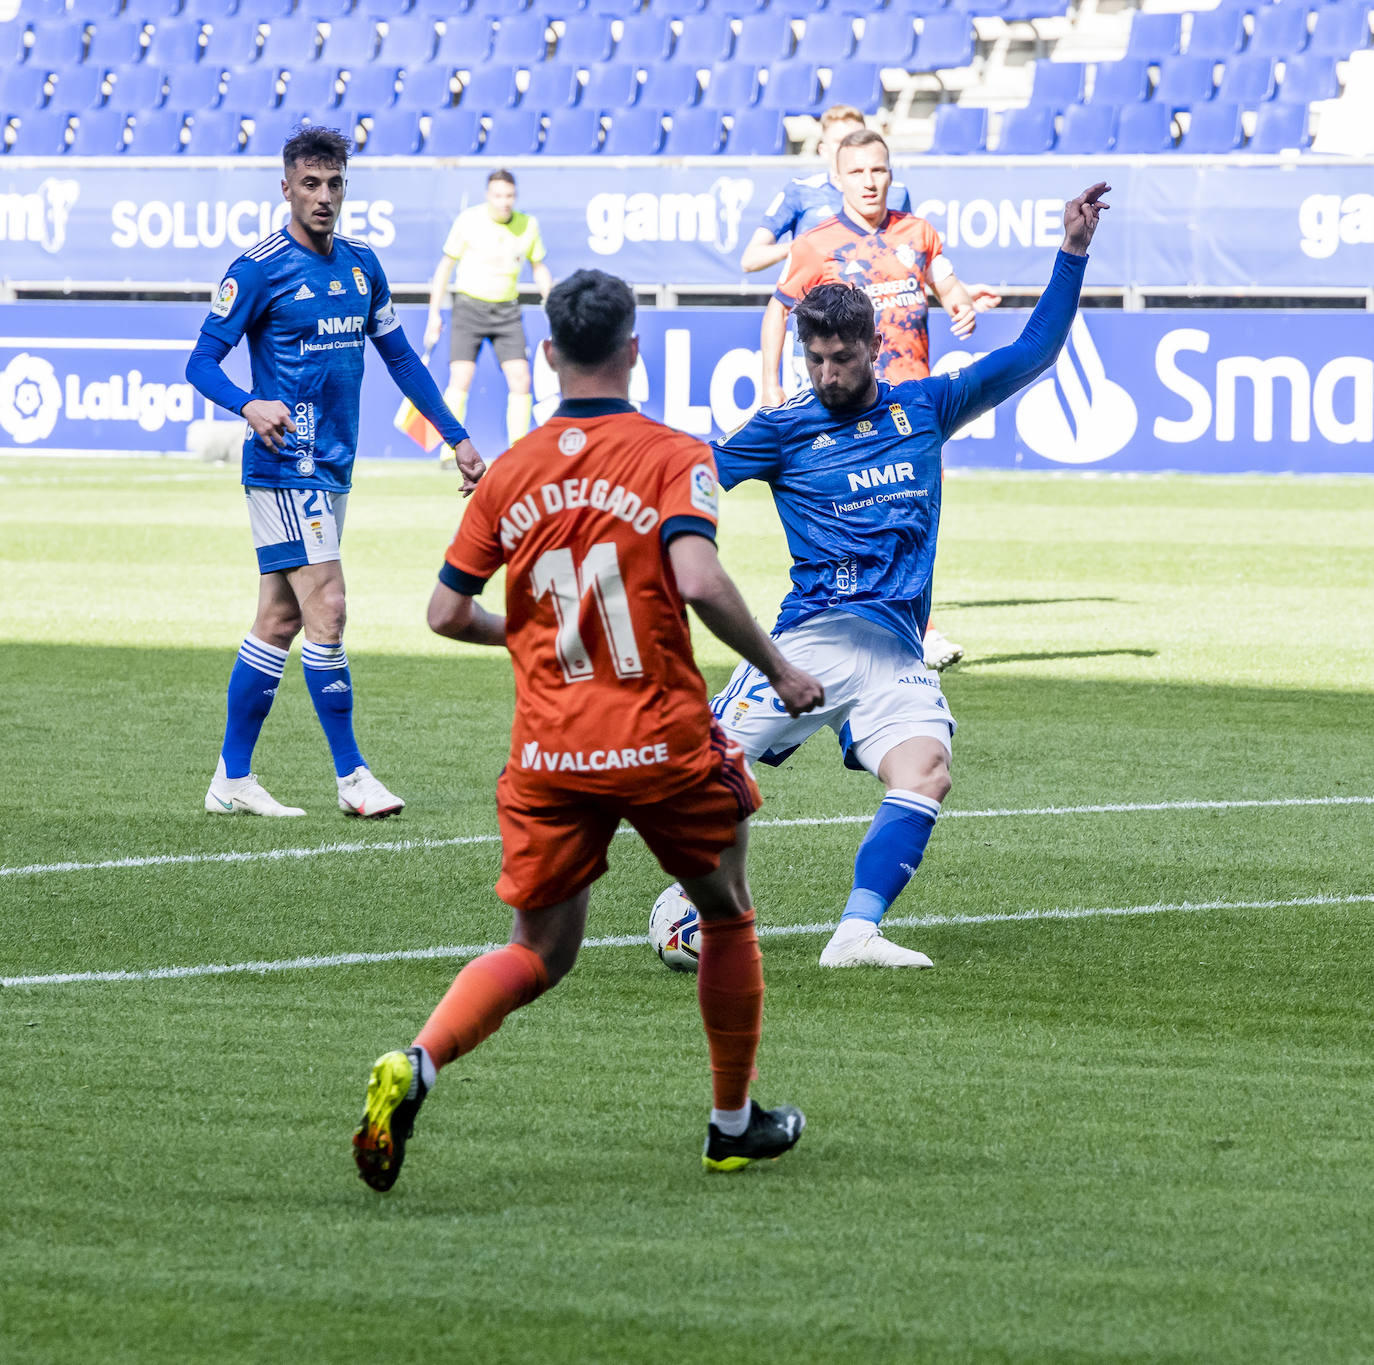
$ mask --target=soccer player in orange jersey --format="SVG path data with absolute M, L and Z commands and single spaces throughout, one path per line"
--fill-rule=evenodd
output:
M 550 292 L 545 354 L 561 382 L 562 404 L 547 423 L 517 443 L 485 476 L 450 547 L 429 607 L 429 625 L 441 636 L 509 648 L 515 670 L 517 702 L 509 760 L 496 785 L 503 863 L 496 893 L 515 910 L 511 942 L 466 964 L 410 1048 L 385 1054 L 373 1068 L 354 1146 L 361 1177 L 375 1190 L 389 1190 L 399 1173 L 415 1115 L 441 1068 L 476 1047 L 513 1012 L 556 984 L 572 967 L 583 939 L 590 888 L 606 869 L 609 843 L 622 817 L 635 827 L 669 875 L 681 881 L 702 919 L 698 993 L 711 1062 L 713 1101 L 703 1162 L 710 1170 L 732 1170 L 791 1149 L 805 1122 L 795 1107 L 764 1110 L 748 1096 L 762 1018 L 763 977 L 745 868 L 747 821 L 761 800 L 745 759 L 714 722 L 692 653 L 684 603 L 691 603 L 708 629 L 766 674 L 786 710 L 797 716 L 824 701 L 820 683 L 785 660 L 754 619 L 716 557 L 717 486 L 711 448 L 639 414 L 626 399 L 637 353 L 633 293 L 622 280 L 582 269 Z M 507 567 L 505 617 L 485 611 L 473 599 L 502 564 Z

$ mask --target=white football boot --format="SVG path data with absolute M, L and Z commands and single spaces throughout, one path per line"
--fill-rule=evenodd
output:
M 400 811 L 406 805 L 403 800 L 391 792 L 363 765 L 355 769 L 352 773 L 338 779 L 339 806 L 347 815 L 368 818 L 384 818 Z
M 863 920 L 852 919 L 841 923 L 821 954 L 819 962 L 822 967 L 873 966 L 907 968 L 930 968 L 934 965 L 931 959 L 921 952 L 901 947 L 885 939 L 878 926 Z
M 274 799 L 259 782 L 255 774 L 231 779 L 226 776 L 222 757 L 205 797 L 204 807 L 208 813 L 221 814 L 245 813 L 268 817 L 297 817 L 306 815 L 304 809 L 283 805 Z
M 960 645 L 953 643 L 936 628 L 929 627 L 923 639 L 923 656 L 926 666 L 939 672 L 959 661 L 964 656 L 964 648 Z

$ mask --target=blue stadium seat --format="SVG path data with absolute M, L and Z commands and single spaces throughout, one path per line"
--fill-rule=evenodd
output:
M 569 156 L 585 156 L 599 153 L 601 136 L 601 114 L 599 109 L 585 106 L 572 109 L 545 110 L 550 119 L 543 150 L 544 155 Z
M 566 20 L 564 32 L 559 40 L 556 55 L 558 61 L 588 68 L 608 59 L 614 46 L 610 19 L 600 15 L 574 15 Z
M 1232 102 L 1216 100 L 1192 108 L 1188 127 L 1177 148 L 1179 152 L 1197 154 L 1222 154 L 1239 149 L 1244 141 L 1240 106 Z
M 673 34 L 667 18 L 648 14 L 641 14 L 625 20 L 621 38 L 614 55 L 616 61 L 634 63 L 644 67 L 666 59 L 671 49 Z
M 20 124 L 9 154 L 25 156 L 48 156 L 65 154 L 67 147 L 66 137 L 69 121 L 65 113 L 50 109 L 25 111 L 20 114 Z
M 631 63 L 609 62 L 592 67 L 581 95 L 582 104 L 605 110 L 617 110 L 631 107 L 638 102 L 640 91 L 637 68 Z
M 767 68 L 767 78 L 758 101 L 760 107 L 791 115 L 814 114 L 819 112 L 822 99 L 822 94 L 816 66 L 794 60 L 778 62 Z
M 1267 56 L 1246 53 L 1231 56 L 1227 61 L 1217 93 L 1217 99 L 1248 105 L 1258 104 L 1273 98 L 1276 91 L 1274 60 Z
M 697 15 L 685 18 L 672 55 L 672 62 L 698 69 L 711 67 L 729 57 L 733 34 L 727 18 L 720 15 Z
M 72 23 L 94 23 L 118 16 L 123 4 L 123 0 L 73 0 L 65 14 L 56 13 L 52 17 L 63 18 Z
M 768 0 L 770 7 L 776 11 L 785 12 L 791 17 L 809 20 L 815 13 L 826 11 L 829 0 Z M 850 9 L 860 8 L 855 4 L 851 4 Z
M 181 136 L 186 116 L 181 111 L 164 107 L 159 109 L 135 115 L 127 151 L 140 156 L 157 156 L 178 155 L 181 150 Z
M 1215 92 L 1213 70 L 1215 63 L 1212 57 L 1177 56 L 1166 59 L 1161 63 L 1159 82 L 1154 93 L 1154 99 L 1173 109 L 1188 107 L 1212 99 Z
M 1120 154 L 1147 154 L 1173 150 L 1174 138 L 1171 112 L 1168 106 L 1152 101 L 1122 107 L 1119 113 L 1114 151 Z
M 190 112 L 213 109 L 220 104 L 220 71 L 218 67 L 206 64 L 199 64 L 192 66 L 176 66 L 167 71 L 167 101 L 175 107 Z
M 364 6 L 370 17 L 384 21 L 388 23 L 407 15 L 412 11 L 413 7 L 411 0 L 364 0 Z
M 27 51 L 26 40 L 29 29 L 27 22 L 17 19 L 0 22 L 0 62 L 9 65 L 21 63 Z
M 489 57 L 492 48 L 493 30 L 491 22 L 485 16 L 468 15 L 445 20 L 445 30 L 439 37 L 435 57 L 448 65 L 466 70 L 474 69 Z
M 106 156 L 122 153 L 125 145 L 125 133 L 129 116 L 122 110 L 104 108 L 90 110 L 80 115 L 70 149 L 70 154 L 84 156 Z
M 1057 62 L 1038 60 L 1034 63 L 1032 88 L 1029 100 L 1030 106 L 1040 106 L 1059 111 L 1081 101 L 1084 93 L 1086 64 L 1082 62 Z
M 1043 19 L 1060 18 L 1067 14 L 1069 0 L 1009 0 L 1006 8 L 998 13 L 1005 23 L 1030 23 L 1034 32 L 1034 22 Z
M 222 20 L 207 29 L 202 61 L 217 63 L 222 66 L 246 66 L 256 61 L 259 53 L 259 33 L 256 21 Z
M 373 119 L 372 126 L 362 151 L 367 157 L 386 156 L 406 156 L 416 154 L 420 148 L 422 137 L 418 114 L 409 111 L 396 110 Z
M 672 115 L 670 127 L 665 136 L 662 150 L 664 155 L 677 156 L 697 156 L 718 154 L 723 144 L 722 114 L 718 110 L 702 108 L 682 110 Z
M 1309 11 L 1304 5 L 1275 5 L 1260 10 L 1255 16 L 1255 26 L 1248 52 L 1282 58 L 1304 51 L 1309 43 L 1308 19 Z
M 248 154 L 260 156 L 278 156 L 284 144 L 302 123 L 309 121 L 309 116 L 303 113 L 280 108 L 275 110 L 252 113 L 253 128 L 249 135 L 246 150 Z
M 501 111 L 488 131 L 481 152 L 486 155 L 508 157 L 538 153 L 542 130 L 542 121 L 537 111 L 517 109 Z
M 357 111 L 341 103 L 339 107 L 312 121 L 321 126 L 335 129 L 345 136 L 356 141 L 360 116 Z
M 430 64 L 404 73 L 402 90 L 397 103 L 399 107 L 430 114 L 451 106 L 454 100 L 453 73 L 449 66 Z
M 290 16 L 294 8 L 294 0 L 239 0 L 238 13 L 241 17 L 250 18 L 269 23 L 280 21 Z
M 202 48 L 202 27 L 198 21 L 163 20 L 155 28 L 146 53 L 146 59 L 157 63 L 165 67 L 186 66 L 199 62 Z
M 1058 154 L 1079 156 L 1107 154 L 1113 150 L 1119 111 L 1115 105 L 1103 103 L 1070 106 L 1064 113 L 1059 135 L 1053 150 Z
M 979 17 L 999 15 L 1007 6 L 1008 0 L 951 0 L 950 8 L 964 13 L 972 17 Z
M 542 14 L 521 14 L 506 17 L 501 20 L 493 41 L 491 60 L 525 66 L 544 61 L 547 50 L 547 21 Z
M 104 102 L 104 74 L 101 68 L 88 64 L 58 72 L 56 89 L 50 102 L 73 115 L 100 107 Z M 0 97 L 0 107 L 6 107 L 6 101 Z M 20 67 L 18 71 L 30 71 L 29 67 Z M 7 107 L 14 108 L 12 100 Z
M 118 69 L 113 73 L 115 80 L 109 104 L 136 114 L 160 108 L 163 104 L 166 78 L 162 68 L 153 65 L 143 64 Z
M 481 130 L 478 110 L 463 108 L 448 108 L 433 116 L 425 149 L 427 154 L 439 157 L 462 157 L 470 155 L 476 151 Z
M 1116 61 L 1096 63 L 1093 87 L 1087 102 L 1095 104 L 1124 105 L 1142 101 L 1150 97 L 1149 63 L 1142 59 L 1127 58 Z
M 482 13 L 496 19 L 525 12 L 531 9 L 533 0 L 482 0 L 477 7 Z M 576 4 L 566 7 L 579 10 L 586 6 L 579 0 Z
M 1272 102 L 1263 106 L 1258 111 L 1254 131 L 1246 150 L 1258 154 L 1274 154 L 1291 149 L 1304 149 L 1309 143 L 1308 127 L 1309 111 L 1306 104 Z
M 382 41 L 381 59 L 387 63 L 410 68 L 419 67 L 428 62 L 437 44 L 437 33 L 433 20 L 427 17 L 406 16 L 389 19 L 387 32 Z
M 192 115 L 188 140 L 184 149 L 186 155 L 209 156 L 238 155 L 241 149 L 242 116 L 238 111 L 230 109 L 205 110 Z
M 492 63 L 473 70 L 462 90 L 461 100 L 464 107 L 477 109 L 480 113 L 493 114 L 500 110 L 513 107 L 518 101 L 518 91 L 515 80 L 515 67 L 504 63 Z
M 1371 34 L 1369 19 L 1369 6 L 1365 0 L 1352 4 L 1328 4 L 1318 8 L 1315 24 L 1307 50 L 1311 54 L 1344 60 L 1354 52 L 1370 46 Z
M 331 23 L 349 16 L 354 12 L 353 0 L 307 0 L 297 7 L 319 20 Z M 367 12 L 370 16 L 371 6 L 367 6 Z
M 239 109 L 254 111 L 274 108 L 278 101 L 278 72 L 274 63 L 256 65 L 243 69 L 232 69 L 226 72 L 227 84 L 226 99 Z
M 1284 61 L 1284 75 L 1276 97 L 1284 103 L 1300 103 L 1305 107 L 1309 102 L 1337 98 L 1341 92 L 1334 58 L 1301 54 Z
M 794 54 L 797 59 L 838 70 L 843 62 L 848 59 L 855 46 L 853 14 L 839 11 L 822 11 L 807 18 L 805 29 Z
M 16 114 L 40 109 L 47 103 L 47 69 L 42 66 L 25 65 L 0 69 L 0 109 Z
M 526 87 L 521 99 L 522 107 L 533 108 L 551 114 L 555 111 L 569 109 L 578 102 L 581 92 L 576 66 L 547 62 L 528 69 Z
M 1189 55 L 1225 58 L 1242 50 L 1246 40 L 1243 9 L 1238 8 L 1219 8 L 1194 14 L 1187 49 Z
M 941 13 L 928 16 L 924 21 L 914 60 L 907 69 L 916 72 L 926 72 L 968 66 L 974 57 L 974 31 L 971 19 L 963 13 Z
M 826 105 L 847 104 L 869 113 L 878 111 L 884 101 L 879 63 L 849 60 L 835 66 L 832 71 L 831 81 L 825 92 L 824 101 Z
M 1040 104 L 1006 111 L 1002 118 L 997 153 L 1007 155 L 1036 155 L 1048 152 L 1054 147 L 1056 110 L 1052 104 Z
M 988 116 L 986 108 L 961 106 L 953 104 L 940 104 L 935 108 L 933 140 L 929 149 L 931 155 L 963 155 L 983 151 L 986 145 Z
M 695 69 L 686 65 L 665 64 L 648 67 L 646 77 L 640 91 L 639 104 L 657 110 L 671 111 L 694 105 L 699 101 L 699 87 Z
M 741 22 L 741 28 L 736 38 L 733 59 L 738 62 L 766 65 L 790 55 L 793 49 L 793 33 L 789 16 L 772 10 L 745 17 Z
M 137 0 L 136 4 L 126 6 L 125 12 L 132 18 L 136 16 L 141 23 L 155 24 L 176 18 L 182 14 L 182 0 Z
M 370 17 L 358 15 L 329 20 L 329 34 L 324 37 L 323 58 L 334 64 L 349 67 L 370 63 L 376 56 L 380 40 L 376 24 Z
M 916 50 L 917 36 L 911 14 L 903 10 L 877 10 L 863 16 L 864 32 L 858 40 L 853 55 L 856 60 L 875 62 L 882 66 L 905 67 Z
M 282 105 L 293 109 L 327 111 L 338 104 L 338 70 L 330 64 L 320 63 L 288 70 L 288 80 L 285 93 L 282 99 Z
M 641 13 L 647 0 L 590 0 L 592 2 L 582 7 L 598 15 L 624 19 Z
M 642 104 L 634 108 L 618 111 L 612 115 L 612 121 L 603 145 L 603 156 L 644 156 L 657 154 L 663 141 L 663 116 L 660 110 Z
M 318 25 L 312 17 L 300 15 L 270 21 L 263 48 L 263 59 L 270 59 L 285 67 L 296 68 L 318 59 L 321 45 Z
M 211 24 L 233 18 L 239 13 L 239 0 L 186 0 L 180 11 L 183 16 L 200 20 Z M 249 11 L 240 22 L 250 23 L 257 17 Z M 83 0 L 83 3 L 101 3 L 103 0 Z M 141 13 L 142 9 L 141 2 L 139 8 Z
M 787 139 L 782 115 L 778 111 L 757 108 L 742 110 L 734 115 L 724 150 L 731 155 L 771 156 L 784 154 L 787 149 Z
M 81 25 L 64 22 L 35 23 L 32 27 L 33 43 L 29 50 L 28 60 L 30 64 L 52 70 L 77 65 L 83 61 L 86 48 L 84 29 Z M 110 21 L 114 28 L 133 27 L 121 25 L 117 21 Z
M 709 82 L 702 98 L 702 106 L 723 111 L 732 111 L 751 107 L 757 101 L 759 90 L 758 73 L 752 65 L 729 63 L 717 63 L 711 70 Z
M 376 116 L 391 108 L 397 101 L 397 88 L 400 72 L 398 68 L 379 63 L 353 71 L 349 77 L 340 102 L 365 115 Z
M 145 52 L 143 44 L 143 23 L 120 18 L 92 28 L 86 59 L 107 69 L 118 66 L 135 64 L 143 60 Z
M 1149 13 L 1138 11 L 1133 15 L 1125 56 L 1156 63 L 1167 57 L 1178 55 L 1181 50 L 1181 15 L 1174 13 Z

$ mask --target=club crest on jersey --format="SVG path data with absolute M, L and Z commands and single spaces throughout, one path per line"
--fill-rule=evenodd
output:
M 875 434 L 873 423 L 866 419 L 859 422 L 856 426 L 854 433 L 854 438 L 859 439 L 869 437 Z
M 558 441 L 558 449 L 564 456 L 573 456 L 577 454 L 585 447 L 587 439 L 586 434 L 582 429 L 575 427 L 570 427 L 560 434 Z
M 352 275 L 358 292 L 363 295 L 367 295 L 369 291 L 369 286 L 365 274 L 359 266 L 352 267 Z
M 916 264 L 916 251 L 909 243 L 902 243 L 895 249 L 895 255 L 900 263 L 909 270 Z
M 693 467 L 691 474 L 691 502 L 696 509 L 715 517 L 718 513 L 718 489 L 716 479 L 710 467 L 702 463 Z
M 812 442 L 811 450 L 817 450 L 833 446 L 837 443 L 828 434 L 823 432 Z
M 345 293 L 345 288 L 341 281 L 331 279 L 328 292 L 331 297 Z
M 302 476 L 307 476 L 313 473 L 315 469 L 315 462 L 313 458 L 307 455 L 297 460 L 295 466 L 298 474 Z
M 313 299 L 315 295 L 309 288 L 308 284 L 302 284 L 300 288 L 293 296 L 293 301 L 305 301 Z
M 231 311 L 237 298 L 238 288 L 236 280 L 227 277 L 221 284 L 211 308 L 212 313 L 221 317 L 227 317 Z
M 912 436 L 912 428 L 908 418 L 901 404 L 895 403 L 889 405 L 889 412 L 898 433 L 905 436 Z

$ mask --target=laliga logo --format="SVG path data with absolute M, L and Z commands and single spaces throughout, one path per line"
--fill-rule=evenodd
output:
M 0 427 L 19 444 L 27 444 L 44 439 L 53 433 L 62 405 L 62 390 L 54 370 L 49 361 L 21 352 L 0 373 Z
M 1108 458 L 1123 449 L 1135 433 L 1138 419 L 1135 404 L 1124 388 L 1107 379 L 1103 365 L 1082 315 L 1074 319 L 1068 340 L 1056 362 L 1053 377 L 1046 377 L 1027 391 L 1016 410 L 1017 435 L 1034 453 L 1059 464 L 1089 464 Z

